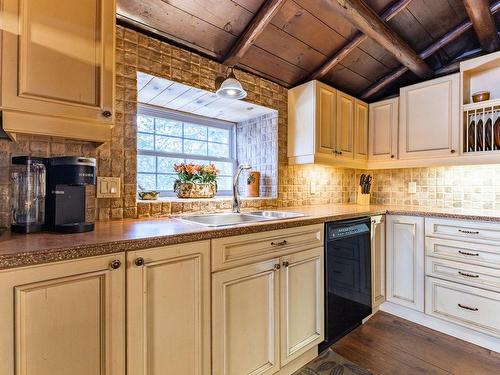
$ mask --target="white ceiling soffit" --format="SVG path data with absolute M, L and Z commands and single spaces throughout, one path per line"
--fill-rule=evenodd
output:
M 239 122 L 251 119 L 267 114 L 276 112 L 275 110 L 240 100 L 232 100 L 219 98 L 215 93 L 196 88 L 169 80 L 153 76 L 142 72 L 137 72 L 138 98 L 138 102 L 202 116 L 219 119 L 232 122 Z

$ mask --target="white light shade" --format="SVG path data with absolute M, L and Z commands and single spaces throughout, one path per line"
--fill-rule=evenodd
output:
M 240 82 L 231 74 L 228 78 L 224 80 L 220 87 L 216 92 L 219 97 L 227 99 L 242 99 L 247 96 L 247 92 L 243 88 Z

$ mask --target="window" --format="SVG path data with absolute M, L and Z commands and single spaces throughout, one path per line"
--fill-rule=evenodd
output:
M 235 127 L 233 123 L 165 110 L 154 109 L 146 106 L 140 106 L 137 118 L 137 147 L 138 151 L 137 162 L 137 177 L 138 189 L 153 190 L 159 191 L 161 196 L 174 195 L 173 188 L 177 175 L 173 168 L 174 164 L 181 162 L 203 164 L 213 163 L 220 171 L 217 178 L 218 190 L 218 195 L 231 195 L 232 179 L 235 162 L 235 156 L 234 138 Z

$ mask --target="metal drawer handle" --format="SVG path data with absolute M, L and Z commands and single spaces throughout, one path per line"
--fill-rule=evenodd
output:
M 466 252 L 459 250 L 458 252 L 463 255 L 472 256 L 479 256 L 479 254 L 478 253 L 474 253 Z
M 471 311 L 477 311 L 480 309 L 471 307 L 464 305 L 463 305 L 459 303 L 458 302 L 458 306 L 463 309 L 465 309 Z
M 458 272 L 459 274 L 463 276 L 474 278 L 479 278 L 479 275 L 477 275 L 466 273 L 459 271 Z
M 271 246 L 280 247 L 278 246 L 283 246 L 288 244 L 287 240 L 282 240 L 284 241 L 276 242 L 271 242 Z
M 458 229 L 459 232 L 466 234 L 472 234 L 477 235 L 481 232 L 477 231 L 473 231 L 467 230 Z

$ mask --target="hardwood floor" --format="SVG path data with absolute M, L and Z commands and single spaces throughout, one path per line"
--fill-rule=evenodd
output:
M 489 375 L 500 374 L 500 354 L 452 337 L 383 312 L 378 312 L 366 323 L 350 333 L 332 346 L 333 350 L 342 356 L 358 365 L 371 371 L 375 374 L 389 375 L 420 374 L 460 374 Z

